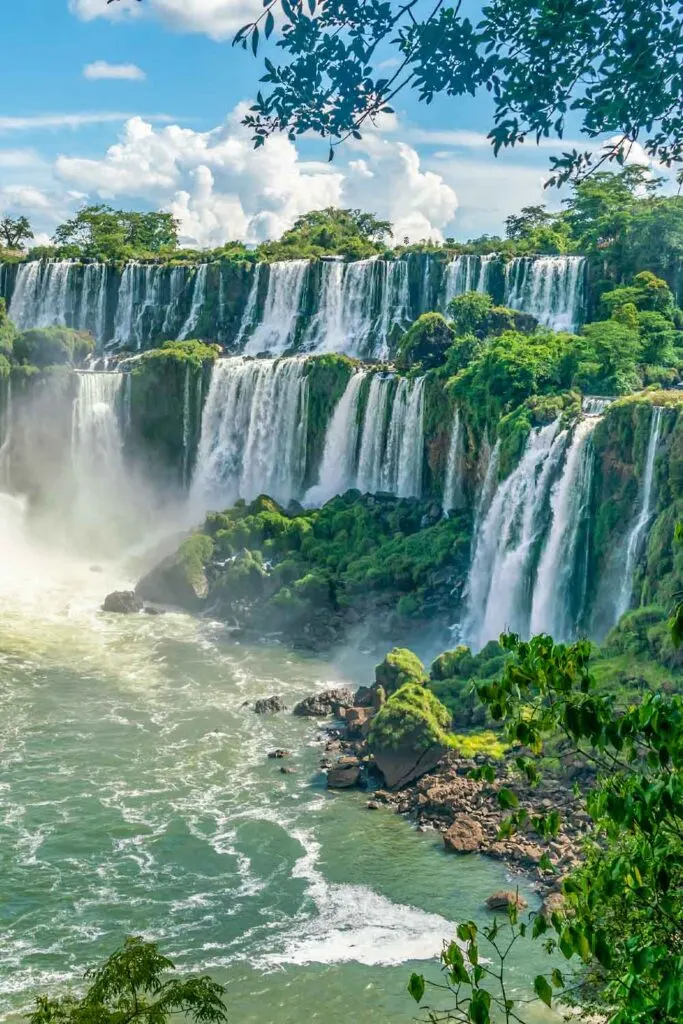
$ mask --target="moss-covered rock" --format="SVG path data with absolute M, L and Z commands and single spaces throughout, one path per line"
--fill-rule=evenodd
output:
M 214 543 L 210 537 L 202 533 L 195 533 L 182 542 L 176 553 L 165 559 L 147 575 L 140 580 L 136 588 L 136 594 L 143 600 L 176 606 L 191 611 L 198 611 L 203 607 L 209 592 L 207 569 L 214 552 Z
M 169 342 L 121 365 L 131 373 L 130 405 L 131 437 L 135 439 L 135 456 L 145 460 L 156 477 L 166 478 L 187 485 L 191 477 L 201 430 L 202 408 L 208 392 L 212 366 L 219 353 L 219 347 L 191 340 L 183 342 Z
M 383 687 L 386 693 L 390 695 L 408 683 L 423 685 L 428 678 L 424 665 L 410 649 L 394 647 L 386 656 L 380 664 L 375 667 L 375 681 L 377 685 Z
M 87 357 L 94 349 L 94 341 L 91 335 L 64 327 L 32 328 L 16 336 L 13 345 L 13 356 L 19 362 L 43 369 L 52 366 L 81 366 Z
M 404 785 L 430 770 L 440 759 L 452 743 L 449 734 L 450 714 L 435 695 L 419 683 L 406 683 L 390 697 L 374 718 L 368 734 L 368 746 L 389 787 L 394 788 Z

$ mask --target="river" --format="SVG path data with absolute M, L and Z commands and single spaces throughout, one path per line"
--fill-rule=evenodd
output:
M 405 989 L 412 968 L 437 977 L 439 948 L 462 918 L 486 919 L 483 901 L 493 890 L 511 885 L 505 867 L 484 858 L 447 856 L 435 833 L 418 834 L 408 822 L 386 810 L 369 812 L 363 793 L 328 793 L 319 766 L 322 736 L 319 725 L 287 714 L 256 716 L 248 705 L 258 697 L 282 693 L 290 704 L 318 688 L 369 681 L 359 666 L 295 654 L 280 646 L 249 647 L 234 642 L 219 624 L 182 615 L 115 617 L 98 611 L 105 593 L 129 582 L 129 569 L 58 554 L 27 539 L 22 503 L 0 494 L 0 795 L 0 1016 L 16 1018 L 39 992 L 60 992 L 132 933 L 155 939 L 184 971 L 207 971 L 227 986 L 230 1020 L 266 1024 L 319 1020 L 329 1024 L 409 1022 L 415 1009 Z M 525 949 L 513 969 L 514 985 L 525 986 L 536 969 L 548 968 L 540 949 Z M 284 775 L 266 753 L 276 746 L 290 749 L 296 774 Z M 534 907 L 538 901 L 522 881 L 521 889 Z

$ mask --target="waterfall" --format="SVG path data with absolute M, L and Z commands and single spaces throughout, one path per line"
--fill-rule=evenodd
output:
M 479 527 L 467 588 L 468 604 L 464 631 L 472 646 L 478 648 L 507 629 L 526 635 L 528 631 L 531 581 L 536 543 L 544 528 L 544 518 L 550 489 L 567 440 L 567 433 L 559 430 L 559 420 L 546 426 L 532 429 L 525 450 L 517 467 L 498 487 L 488 512 Z
M 133 330 L 133 317 L 135 298 L 136 275 L 139 264 L 134 261 L 125 265 L 119 286 L 116 309 L 113 340 L 116 345 L 127 345 L 132 338 Z
M 106 340 L 107 288 L 108 276 L 108 268 L 106 264 L 100 263 L 92 263 L 84 266 L 81 286 L 82 292 L 75 324 L 76 329 L 83 331 L 90 331 L 98 344 L 103 344 Z
M 362 387 L 367 372 L 362 370 L 352 373 L 345 390 L 335 409 L 327 429 L 318 483 L 308 490 L 305 503 L 315 505 L 324 503 L 337 494 L 345 493 L 355 482 L 356 460 L 359 432 L 359 401 Z
M 203 415 L 200 441 L 192 488 L 194 499 L 204 507 L 225 507 L 239 497 L 251 500 L 263 492 L 285 504 L 300 496 L 305 472 L 306 447 L 307 391 L 305 359 L 298 357 L 277 360 L 236 358 L 219 360 L 215 365 Z
M 374 374 L 370 384 L 361 440 L 356 486 L 364 493 L 384 491 L 403 497 L 420 497 L 422 490 L 423 450 L 424 377 L 411 381 L 391 375 Z
M 183 385 L 182 441 L 181 481 L 185 488 L 188 483 L 188 473 L 190 453 L 191 437 L 191 419 L 190 396 L 190 364 L 188 360 L 185 366 L 185 371 Z
M 399 378 L 396 382 L 396 386 L 393 399 L 391 416 L 388 429 L 385 447 L 380 469 L 380 490 L 397 494 L 399 471 L 402 449 L 402 444 L 406 426 L 406 420 L 410 395 L 410 382 L 405 378 Z
M 590 496 L 594 459 L 592 435 L 600 416 L 592 415 L 579 421 L 575 427 L 561 477 L 553 487 L 551 495 L 551 525 L 539 562 L 533 594 L 530 630 L 531 634 L 548 633 L 559 643 L 575 639 L 577 625 L 584 602 L 586 581 L 585 560 L 580 549 L 580 543 L 583 538 L 585 552 L 585 530 L 590 509 Z
M 384 262 L 384 274 L 381 301 L 381 314 L 378 328 L 374 354 L 376 358 L 386 360 L 389 356 L 388 338 L 394 326 L 403 326 L 410 318 L 410 302 L 408 264 L 405 260 L 399 260 Z M 430 267 L 432 261 L 426 260 L 426 268 Z M 429 276 L 426 271 L 426 285 L 428 288 Z
M 640 493 L 640 509 L 627 538 L 623 573 L 616 605 L 616 622 L 630 608 L 632 596 L 634 571 L 639 558 L 654 511 L 653 489 L 655 461 L 661 432 L 662 414 L 662 407 L 654 406 L 652 412 L 650 432 Z
M 614 399 L 597 396 L 584 396 L 582 400 L 582 411 L 584 415 L 593 417 L 602 415 Z
M 204 263 L 199 265 L 195 278 L 191 308 L 187 319 L 178 336 L 178 340 L 184 341 L 190 338 L 198 325 L 203 309 L 206 297 L 206 287 L 208 268 L 208 264 Z
M 394 377 L 377 373 L 372 376 L 365 411 L 358 464 L 357 481 L 356 486 L 364 493 L 371 493 L 379 491 L 382 485 L 382 465 L 384 450 L 386 420 L 389 396 Z
M 186 282 L 186 271 L 184 267 L 177 266 L 170 269 L 169 296 L 161 329 L 162 337 L 168 340 L 174 336 L 174 326 L 177 322 L 178 318 L 180 301 Z
M 423 423 L 424 409 L 424 386 L 425 380 L 422 376 L 411 382 L 409 396 L 406 407 L 399 459 L 399 466 L 396 492 L 399 497 L 421 497 L 424 448 Z
M 70 275 L 74 265 L 71 261 L 37 261 L 33 260 L 19 265 L 9 313 L 10 317 L 20 331 L 35 327 L 66 326 L 71 323 L 69 307 L 69 285 Z
M 71 519 L 79 542 L 93 542 L 98 546 L 111 544 L 113 527 L 123 520 L 127 507 L 128 479 L 123 457 L 123 438 L 120 419 L 124 374 L 119 372 L 79 372 L 77 397 L 74 406 L 72 440 L 72 460 L 75 488 Z
M 268 287 L 261 321 L 255 328 L 244 350 L 248 354 L 257 354 L 261 352 L 280 354 L 293 344 L 297 327 L 303 289 L 306 276 L 310 264 L 307 259 L 272 262 L 268 268 Z M 245 327 L 247 316 L 251 318 L 256 307 L 258 284 L 259 278 L 256 274 L 243 320 Z M 253 307 L 250 308 L 253 296 Z
M 326 261 L 321 266 L 321 287 L 318 310 L 312 321 L 306 341 L 308 347 L 317 352 L 346 352 L 351 355 L 364 352 L 371 338 L 375 319 L 374 312 L 375 275 L 378 268 L 377 257 L 367 259 L 346 263 L 338 260 Z
M 491 272 L 498 258 L 497 254 L 494 253 L 480 256 L 479 271 L 476 286 L 476 291 L 481 293 L 490 292 L 490 278 Z
M 505 270 L 505 303 L 508 307 L 529 313 L 541 323 L 558 331 L 574 331 L 580 323 L 583 310 L 583 288 L 585 272 L 585 258 L 577 256 L 540 256 L 515 258 L 508 263 Z
M 0 378 L 0 384 L 4 393 L 0 407 L 0 492 L 9 492 L 11 488 L 10 471 L 11 467 L 10 463 L 12 435 L 12 394 L 11 377 Z
M 447 462 L 442 505 L 443 511 L 447 512 L 461 505 L 462 499 L 463 453 L 463 439 L 462 422 L 459 408 L 456 408 L 454 416 Z
M 236 339 L 235 340 L 235 347 L 239 349 L 246 336 L 253 330 L 256 325 L 257 309 L 262 266 L 266 265 L 260 262 L 255 265 L 252 282 Z

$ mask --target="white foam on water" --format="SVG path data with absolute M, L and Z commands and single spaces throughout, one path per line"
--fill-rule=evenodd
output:
M 414 960 L 430 960 L 438 957 L 443 947 L 444 938 L 455 933 L 455 924 L 440 915 L 393 902 L 366 886 L 327 882 L 318 868 L 320 846 L 307 831 L 295 830 L 290 834 L 300 842 L 305 851 L 292 870 L 292 877 L 307 880 L 307 894 L 314 904 L 317 914 L 297 921 L 294 933 L 286 937 L 284 951 L 269 954 L 269 961 L 282 964 L 333 964 L 355 962 L 368 966 L 383 965 L 396 965 Z

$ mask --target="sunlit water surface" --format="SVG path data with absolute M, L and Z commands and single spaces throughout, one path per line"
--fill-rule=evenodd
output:
M 510 882 L 503 867 L 483 859 L 447 857 L 435 833 L 417 834 L 407 822 L 387 811 L 367 812 L 363 793 L 327 794 L 319 765 L 322 735 L 318 724 L 289 715 L 255 716 L 246 703 L 274 693 L 286 695 L 289 705 L 318 688 L 368 681 L 330 662 L 293 654 L 283 647 L 248 647 L 235 643 L 219 625 L 180 615 L 115 617 L 98 611 L 105 593 L 130 581 L 118 569 L 60 557 L 25 543 L 21 504 L 0 495 L 2 542 L 0 573 L 0 924 L 0 1014 L 12 1017 L 24 1010 L 38 992 L 63 990 L 131 933 L 155 939 L 185 971 L 206 970 L 228 986 L 230 1019 L 265 1024 L 319 1020 L 329 1024 L 409 1021 L 414 1012 L 405 984 L 414 967 L 438 978 L 438 951 L 462 918 L 485 918 L 484 897 Z M 523 985 L 543 962 L 543 953 L 526 951 L 513 968 L 516 985 Z M 274 747 L 290 748 L 295 775 L 283 775 L 266 753 Z M 536 898 L 522 885 L 533 907 Z

